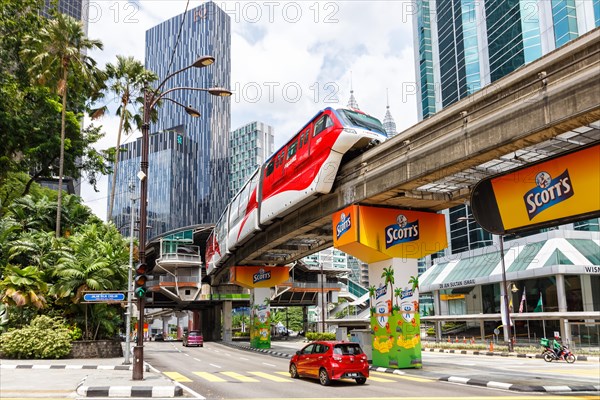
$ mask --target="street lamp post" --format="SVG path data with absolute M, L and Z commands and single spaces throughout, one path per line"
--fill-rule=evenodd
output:
M 502 281 L 501 294 L 503 297 L 503 308 L 504 312 L 501 316 L 504 327 L 504 339 L 507 344 L 509 353 L 514 351 L 511 334 L 510 313 L 508 295 L 509 291 L 507 287 L 506 272 L 504 256 L 504 244 L 503 246 L 504 239 L 502 235 L 498 235 L 499 243 L 501 263 L 502 273 Z
M 132 296 L 133 292 L 132 283 L 133 259 L 134 235 L 134 224 L 135 220 L 134 215 L 134 207 L 136 199 L 134 195 L 135 184 L 130 181 L 129 188 L 131 193 L 130 202 L 130 239 L 128 276 L 127 291 L 127 307 L 126 330 L 126 340 L 124 364 L 128 365 L 131 364 L 130 358 L 131 348 L 130 350 L 131 342 L 131 330 L 132 308 Z
M 151 112 L 160 100 L 163 99 L 170 101 L 184 108 L 187 113 L 194 117 L 201 116 L 199 112 L 172 99 L 164 97 L 167 94 L 174 91 L 183 90 L 203 91 L 215 96 L 225 97 L 233 94 L 227 89 L 217 87 L 211 88 L 179 87 L 172 88 L 160 93 L 159 91 L 170 78 L 192 67 L 201 68 L 210 65 L 214 62 L 214 58 L 210 56 L 202 56 L 192 64 L 169 75 L 160 83 L 156 89 L 152 91 L 147 88 L 144 92 L 144 101 L 143 114 L 141 160 L 140 164 L 141 170 L 138 175 L 141 181 L 140 186 L 140 214 L 139 237 L 139 264 L 146 264 L 145 248 L 146 244 L 147 215 L 148 175 L 149 143 L 149 136 L 150 118 Z M 143 339 L 144 317 L 145 296 L 141 296 L 138 300 L 138 307 L 139 311 L 138 326 L 137 344 L 134 348 L 133 380 L 143 380 Z

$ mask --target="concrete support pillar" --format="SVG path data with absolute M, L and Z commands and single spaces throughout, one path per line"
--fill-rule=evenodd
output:
M 371 299 L 371 304 L 375 311 L 371 313 L 371 328 L 374 333 L 372 343 L 372 358 L 373 366 L 388 368 L 422 368 L 421 355 L 420 324 L 418 284 L 418 264 L 417 259 L 407 259 L 393 258 L 369 264 L 369 281 L 376 289 L 374 295 Z
M 303 306 L 302 309 L 302 322 L 303 330 L 305 334 L 305 336 L 308 331 L 308 308 L 305 306 Z
M 485 337 L 485 322 L 482 320 L 480 320 L 479 323 L 480 328 L 481 340 L 485 343 L 486 338 Z
M 436 291 L 433 292 L 434 300 L 434 311 L 435 315 L 442 315 L 441 313 L 440 292 L 436 290 Z M 441 343 L 442 339 L 442 321 L 439 321 L 439 320 L 435 322 L 436 326 L 436 341 Z
M 558 312 L 567 312 L 567 304 L 565 284 L 564 275 L 560 274 L 556 276 L 556 286 L 558 305 Z M 570 326 L 567 319 L 560 319 L 560 332 L 562 340 L 566 344 L 570 344 L 572 340 L 570 329 Z
M 163 316 L 162 318 L 161 316 L 162 324 L 162 332 L 165 337 L 167 336 L 169 332 L 168 329 L 168 323 L 171 317 L 172 316 Z
M 325 292 L 324 285 L 326 281 L 326 274 L 318 274 L 318 282 L 319 292 L 317 298 L 317 306 L 319 311 L 317 317 L 317 332 L 323 333 L 327 331 L 327 326 L 325 322 L 327 318 L 328 304 L 327 297 L 327 293 Z
M 271 296 L 271 288 L 254 288 L 251 293 L 250 342 L 252 348 L 267 349 L 271 349 L 271 331 L 270 326 L 271 320 L 269 303 Z
M 226 343 L 232 341 L 232 301 L 228 300 L 223 302 L 222 316 L 223 322 L 223 339 Z

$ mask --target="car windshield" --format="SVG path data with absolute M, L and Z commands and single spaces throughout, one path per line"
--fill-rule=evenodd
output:
M 362 350 L 358 344 L 338 344 L 334 346 L 334 354 L 347 355 L 354 355 L 363 354 Z
M 200 333 L 198 332 L 191 332 L 190 331 L 189 336 L 200 336 Z
M 346 109 L 337 109 L 338 113 L 344 121 L 344 125 L 351 125 L 356 127 L 365 128 L 369 130 L 381 133 L 386 134 L 385 130 L 381 122 L 377 119 L 368 115 L 358 112 Z

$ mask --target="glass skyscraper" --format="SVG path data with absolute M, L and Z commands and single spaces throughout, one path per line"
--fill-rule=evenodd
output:
M 426 118 L 523 66 L 600 25 L 600 0 L 416 0 L 417 11 L 413 16 L 414 46 L 418 89 L 418 110 L 420 119 Z M 431 259 L 448 254 L 455 254 L 494 244 L 494 236 L 483 230 L 472 218 L 470 207 L 466 204 L 442 211 L 447 217 L 449 248 L 443 252 L 432 255 Z M 599 230 L 597 219 L 573 224 L 573 228 L 579 230 Z
M 190 117 L 183 108 L 169 101 L 163 101 L 157 106 L 158 118 L 150 127 L 148 198 L 148 212 L 149 238 L 174 229 L 199 224 L 215 223 L 229 201 L 229 160 L 230 100 L 226 97 L 215 97 L 204 91 L 185 89 L 174 91 L 165 96 L 184 105 L 189 105 L 202 113 L 199 118 Z M 208 2 L 185 13 L 172 18 L 146 31 L 146 68 L 158 74 L 160 82 L 170 74 L 189 66 L 200 56 L 209 55 L 215 57 L 215 63 L 203 68 L 190 68 L 170 78 L 162 88 L 162 92 L 179 87 L 197 88 L 230 87 L 231 45 L 230 17 L 212 2 Z M 128 182 L 139 172 L 139 163 L 141 140 L 123 146 L 127 151 L 121 153 L 121 162 L 118 174 L 114 210 L 115 225 L 120 226 L 129 218 L 127 211 L 129 206 Z
M 237 193 L 251 175 L 270 155 L 274 153 L 274 131 L 273 127 L 262 122 L 255 121 L 236 129 L 231 132 L 229 141 L 230 155 L 230 195 L 231 197 Z
M 419 86 L 418 97 L 419 118 L 426 118 L 526 64 L 557 48 L 600 25 L 600 2 L 596 0 L 416 0 L 417 12 L 413 15 L 414 45 L 417 80 Z

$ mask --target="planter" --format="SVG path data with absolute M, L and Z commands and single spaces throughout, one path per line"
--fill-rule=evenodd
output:
M 123 356 L 123 349 L 120 341 L 110 340 L 98 340 L 94 341 L 76 341 L 72 342 L 72 349 L 67 358 L 85 359 L 88 358 L 114 358 Z

